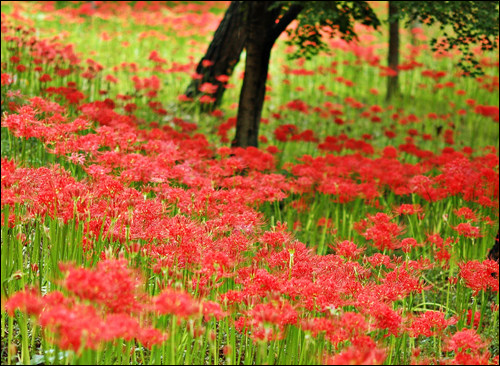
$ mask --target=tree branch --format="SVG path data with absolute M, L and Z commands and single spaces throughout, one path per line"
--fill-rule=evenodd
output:
M 274 42 L 293 20 L 296 19 L 299 14 L 303 9 L 302 5 L 295 4 L 291 5 L 287 12 L 279 19 L 279 23 L 275 24 L 272 28 L 270 35 L 271 40 Z

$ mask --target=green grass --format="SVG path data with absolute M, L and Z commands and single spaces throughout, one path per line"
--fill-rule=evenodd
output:
M 426 66 L 400 73 L 402 97 L 385 102 L 386 77 L 365 61 L 358 63 L 352 47 L 306 60 L 288 61 L 285 43 L 281 39 L 273 50 L 263 117 L 270 122 L 261 124 L 262 150 L 273 144 L 278 147 L 275 169 L 231 168 L 231 164 L 250 161 L 243 154 L 222 159 L 216 150 L 226 145 L 216 133 L 220 124 L 236 114 L 245 54 L 234 71 L 221 108 L 224 118 L 201 113 L 198 103 L 181 103 L 176 98 L 184 92 L 222 14 L 223 6 L 213 9 L 214 15 L 162 8 L 158 13 L 117 14 L 104 18 L 43 10 L 41 4 L 2 3 L 2 12 L 12 24 L 32 24 L 39 39 L 55 37 L 62 45 L 71 44 L 81 62 L 73 66 L 79 70 L 67 76 L 54 76 L 54 66 L 45 63 L 39 73 L 27 48 L 20 48 L 2 38 L 2 72 L 17 76 L 13 84 L 2 87 L 2 113 L 15 114 L 8 102 L 30 105 L 27 100 L 35 95 L 58 100 L 43 90 L 45 86 L 67 86 L 70 81 L 87 96 L 83 103 L 110 98 L 117 103 L 115 111 L 126 116 L 125 104 L 136 103 L 129 130 L 119 130 L 121 134 L 133 130 L 138 141 L 101 145 L 96 153 L 83 152 L 87 162 L 82 166 L 69 161 L 70 154 L 49 151 L 61 142 L 19 137 L 14 132 L 2 126 L 2 188 L 11 195 L 2 195 L 2 364 L 318 364 L 343 355 L 353 362 L 375 362 L 373 350 L 384 350 L 384 364 L 456 362 L 456 352 L 446 349 L 453 334 L 473 326 L 467 323 L 466 311 L 481 312 L 478 333 L 486 345 L 467 352 L 476 362 L 481 356 L 493 363 L 498 354 L 498 291 L 480 291 L 476 295 L 459 272 L 461 263 L 485 260 L 498 228 L 498 205 L 485 205 L 457 194 L 432 202 L 417 194 L 398 195 L 388 187 L 375 187 L 384 193 L 373 199 L 357 196 L 347 202 L 339 201 L 340 194 L 324 194 L 317 179 L 303 194 L 271 180 L 275 173 L 286 184 L 297 184 L 299 177 L 312 178 L 316 173 L 330 174 L 337 169 L 348 169 L 340 176 L 361 185 L 386 146 L 400 147 L 414 128 L 418 133 L 414 140 L 419 149 L 432 152 L 432 158 L 421 158 L 400 150 L 396 159 L 409 172 L 419 165 L 426 176 L 445 175 L 459 167 L 441 150 L 452 147 L 465 164 L 478 164 L 465 173 L 464 186 L 477 168 L 487 177 L 498 177 L 499 123 L 474 112 L 465 100 L 474 99 L 477 105 L 498 106 L 498 67 L 487 67 L 485 80 L 493 84 L 490 92 L 478 80 L 456 77 L 455 58 L 437 58 L 424 49 L 417 60 Z M 94 348 L 83 345 L 76 350 L 58 345 L 59 337 L 38 317 L 16 310 L 14 315 L 4 310 L 7 300 L 30 284 L 46 295 L 58 291 L 76 304 L 95 307 L 104 316 L 113 313 L 94 300 L 77 296 L 63 283 L 70 273 L 59 265 L 66 262 L 93 272 L 106 259 L 123 258 L 129 267 L 141 273 L 138 287 L 151 306 L 164 289 L 172 288 L 190 293 L 195 302 L 217 301 L 228 315 L 204 320 L 200 313 L 185 319 L 174 312 L 161 315 L 146 307 L 136 316 L 142 328 L 150 326 L 169 335 L 165 341 L 150 347 L 139 337 L 119 338 Z M 341 299 L 329 299 L 329 309 L 304 309 L 305 294 L 291 295 L 311 269 L 326 289 L 354 275 L 359 286 L 356 294 L 383 287 L 395 269 L 407 271 L 427 286 L 423 291 L 410 291 L 385 303 L 403 318 L 398 336 L 377 325 L 377 303 L 368 311 L 356 303 L 334 307 Z M 174 143 L 180 151 L 196 152 L 196 133 L 205 136 L 211 156 L 180 156 L 171 166 L 163 162 L 166 171 L 182 165 L 186 173 L 165 181 L 121 177 L 128 164 L 118 163 L 105 180 L 86 172 L 91 164 L 106 165 L 99 159 L 105 151 L 125 157 L 134 170 L 133 159 L 148 158 L 152 168 L 162 159 L 148 148 L 148 143 Z M 303 320 L 329 319 L 343 330 L 342 316 L 350 312 L 362 314 L 370 327 L 360 335 L 369 337 L 374 345 L 359 347 L 362 337 L 354 334 L 335 343 L 324 331 L 316 334 L 298 322 L 279 327 L 277 320 L 249 324 L 246 331 L 238 328 L 240 318 L 258 319 L 258 305 L 278 306 L 281 302 L 294 306 Z M 390 216 L 390 222 L 403 228 L 397 239 L 412 238 L 424 245 L 410 251 L 379 249 L 356 228 L 364 220 L 381 212 Z M 429 311 L 439 311 L 458 320 L 439 335 L 413 337 L 407 328 L 418 316 Z M 374 154 L 345 149 L 339 152 L 323 152 L 317 147 L 327 136 L 342 136 L 361 141 L 370 134 Z M 262 270 L 291 289 L 272 290 L 232 304 L 220 299 L 230 291 L 251 292 L 255 281 L 267 281 L 255 271 Z M 282 124 L 294 124 L 300 132 L 311 128 L 319 142 L 277 141 L 273 131 Z M 179 132 L 175 117 L 196 124 L 197 129 L 178 138 L 147 135 L 153 121 Z M 476 213 L 479 221 L 470 221 L 482 234 L 477 238 L 467 238 L 453 229 L 465 221 L 453 211 L 466 206 Z M 132 76 L 143 78 L 155 75 L 162 81 L 156 98 L 135 90 Z M 428 235 L 436 233 L 444 239 L 457 238 L 446 247 L 450 254 L 448 262 L 437 259 L 438 246 L 429 242 Z M 307 174 L 296 170 L 305 154 L 318 159 L 311 167 L 329 158 L 339 159 Z M 357 259 L 334 255 L 343 240 L 351 241 L 364 250 Z M 380 33 L 359 31 L 374 36 L 375 55 L 385 60 L 385 28 Z M 454 87 L 434 88 L 435 82 L 421 73 L 428 69 L 448 72 L 438 83 L 454 82 Z M 91 81 L 80 76 L 89 57 L 104 67 Z M 421 205 L 424 215 L 396 215 L 393 210 L 402 204 Z M 286 194 L 284 199 L 260 199 L 252 195 L 279 187 Z M 155 70 L 148 56 L 155 49 L 166 61 L 162 71 Z M 231 275 L 217 277 L 224 256 L 232 257 Z M 66 105 L 63 112 L 69 123 L 83 113 L 73 105 Z M 257 340 L 261 328 L 281 335 L 277 340 Z M 369 260 L 381 254 L 391 256 L 386 264 L 375 268 Z M 298 99 L 307 105 L 307 113 L 293 110 L 286 104 Z M 101 134 L 97 121 L 90 128 L 67 136 Z M 284 68 L 313 70 L 313 75 L 285 75 Z M 17 54 L 28 70 L 18 73 L 10 57 Z M 159 102 L 167 113 L 159 116 L 147 104 L 151 101 Z M 191 174 L 210 177 L 210 184 L 184 179 Z M 498 202 L 498 185 L 484 194 L 494 202 Z M 51 167 L 48 182 L 40 179 L 42 167 Z M 44 86 L 38 79 L 45 72 L 54 78 Z M 446 129 L 453 130 L 454 144 L 445 141 Z M 34 191 L 52 198 L 45 201 L 29 196 Z M 37 114 L 37 121 L 49 120 L 52 113 Z M 465 147 L 472 148 L 471 158 L 458 153 Z M 228 175 L 218 175 L 209 168 L 228 169 Z M 403 31 L 403 46 L 410 43 L 409 31 Z M 136 62 L 137 72 L 119 66 Z M 117 84 L 106 82 L 106 74 L 118 78 Z M 207 252 L 222 256 L 212 264 Z M 187 65 L 182 71 L 167 71 L 177 65 Z M 380 106 L 383 111 L 366 113 L 373 106 Z M 328 109 L 342 110 L 343 115 L 335 116 Z M 484 55 L 498 61 L 498 52 Z M 226 241 L 242 247 L 229 250 Z M 420 262 L 425 269 L 408 270 Z M 381 118 L 378 124 L 370 120 L 375 114 Z M 387 129 L 396 134 L 392 139 L 385 134 Z M 279 236 L 273 249 L 271 235 Z M 117 95 L 130 96 L 129 101 L 120 100 Z M 345 288 L 341 295 L 354 298 Z M 367 43 L 361 43 L 359 49 L 367 51 Z M 335 117 L 344 119 L 342 125 L 335 123 Z M 12 18 L 14 7 L 21 18 Z M 341 80 L 350 80 L 354 85 L 349 87 Z M 356 107 L 349 97 L 363 104 Z M 288 225 L 282 233 L 279 222 Z M 302 252 L 300 242 L 311 252 Z M 104 41 L 103 31 L 112 38 Z M 58 163 L 64 171 L 52 167 Z M 267 180 L 258 177 L 269 173 Z

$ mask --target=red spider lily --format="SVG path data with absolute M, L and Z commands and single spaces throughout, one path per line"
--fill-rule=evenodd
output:
M 148 58 L 148 60 L 150 60 L 157 63 L 166 63 L 166 60 L 162 58 L 161 58 L 156 50 L 152 50 Z
M 198 88 L 202 93 L 211 94 L 217 93 L 216 92 L 218 88 L 218 85 L 211 84 L 211 83 L 206 82 L 202 84 L 201 84 L 199 88 Z
M 398 152 L 396 148 L 392 146 L 385 146 L 383 150 L 383 157 L 386 159 L 393 159 L 397 158 L 398 154 Z M 385 132 L 389 132 L 391 131 L 387 131 Z M 387 134 L 386 135 L 387 137 Z
M 206 68 L 207 67 L 209 67 L 213 65 L 213 61 L 206 59 L 205 58 L 202 62 L 202 66 Z
M 266 244 L 273 248 L 281 248 L 287 246 L 292 240 L 291 234 L 286 231 L 286 225 L 284 226 L 277 226 L 274 231 L 268 231 L 263 234 L 260 239 L 262 243 Z
M 476 113 L 490 118 L 495 122 L 499 123 L 499 108 L 500 107 L 496 106 L 476 105 L 474 111 Z
M 424 289 L 424 285 L 415 275 L 411 275 L 406 269 L 396 268 L 394 271 L 387 273 L 385 277 L 381 281 L 381 285 L 377 285 L 371 288 L 367 287 L 367 293 L 370 292 L 377 293 L 378 299 L 380 301 L 395 301 L 406 297 L 413 293 L 421 293 Z
M 365 248 L 358 248 L 358 247 L 355 243 L 346 240 L 339 243 L 335 246 L 331 246 L 335 251 L 337 255 L 343 256 L 345 258 L 350 260 L 354 260 L 358 258 L 360 254 L 364 252 Z
M 204 95 L 200 97 L 199 100 L 200 103 L 205 104 L 214 103 L 216 99 L 207 95 Z
M 410 252 L 412 248 L 421 247 L 424 245 L 421 243 L 417 243 L 416 239 L 412 238 L 403 238 L 401 242 L 401 247 L 403 251 L 403 252 L 408 253 Z
M 56 94 L 59 95 L 64 96 L 69 105 L 70 104 L 79 105 L 83 99 L 87 98 L 86 97 L 83 93 L 79 91 L 73 86 L 69 86 L 69 82 L 67 87 L 50 87 L 45 89 L 46 92 L 50 95 Z
M 105 333 L 105 327 L 95 308 L 91 306 L 74 304 L 71 308 L 64 305 L 55 305 L 45 310 L 40 316 L 40 325 L 45 328 L 56 334 L 56 342 L 61 349 L 71 349 L 77 352 L 83 346 L 88 349 L 97 349 L 100 342 L 104 340 L 102 337 Z
M 257 325 L 264 326 L 266 323 L 278 326 L 281 331 L 283 331 L 285 326 L 289 324 L 297 324 L 298 315 L 295 309 L 288 302 L 281 302 L 279 303 L 274 303 L 258 304 L 247 313 L 253 325 Z
M 274 133 L 275 137 L 278 141 L 286 142 L 288 139 L 288 135 L 294 136 L 294 135 L 298 133 L 298 128 L 294 125 L 286 124 L 288 125 L 282 125 L 275 129 Z
M 172 289 L 166 289 L 161 294 L 154 297 L 153 299 L 154 309 L 161 314 L 171 314 L 183 319 L 187 319 L 193 317 L 197 317 L 201 314 L 202 308 L 199 302 L 192 298 L 192 296 L 185 292 Z
M 43 309 L 43 303 L 40 294 L 38 290 L 34 288 L 30 288 L 23 291 L 18 292 L 9 297 L 5 304 L 5 310 L 10 316 L 14 316 L 14 310 L 18 309 L 23 312 L 27 313 L 28 315 L 32 315 L 39 316 Z
M 491 356 L 489 352 L 480 353 L 476 354 L 471 354 L 463 352 L 457 352 L 453 360 L 450 361 L 450 364 L 461 365 L 487 365 L 498 364 L 498 355 L 490 361 Z
M 311 130 L 305 130 L 300 133 L 291 137 L 291 141 L 299 141 L 312 142 L 316 142 L 319 140 L 314 136 L 314 132 Z
M 379 75 L 383 77 L 386 76 L 393 77 L 398 75 L 398 71 L 393 69 L 389 67 L 380 65 L 379 67 L 381 70 L 380 74 Z
M 39 81 L 41 82 L 45 82 L 52 81 L 52 80 L 51 76 L 47 74 L 42 74 L 44 75 L 40 76 Z
M 287 230 L 264 231 L 263 216 L 253 209 L 265 201 L 276 201 L 291 193 L 330 194 L 327 198 L 341 203 L 363 197 L 366 203 L 388 191 L 397 195 L 407 195 L 414 192 L 431 201 L 458 195 L 465 200 L 494 207 L 498 199 L 497 173 L 498 159 L 493 156 L 474 156 L 466 150 L 444 149 L 441 154 L 423 150 L 414 144 L 419 140 L 410 138 L 402 145 L 383 149 L 370 145 L 370 138 L 354 139 L 344 134 L 328 137 L 318 146 L 323 150 L 334 152 L 317 158 L 306 156 L 286 167 L 292 174 L 288 179 L 275 173 L 276 165 L 274 157 L 256 149 L 222 149 L 216 157 L 204 137 L 190 133 L 197 126 L 174 118 L 174 127 L 156 124 L 148 131 L 137 128 L 138 118 L 116 114 L 114 102 L 109 100 L 82 105 L 77 111 L 82 117 L 78 123 L 65 120 L 66 107 L 42 120 L 40 109 L 32 104 L 32 111 L 23 110 L 17 118 L 7 117 L 8 128 L 20 136 L 37 136 L 58 153 L 77 163 L 87 164 L 88 180 L 76 182 L 57 169 L 41 170 L 14 167 L 15 163 L 2 164 L 2 204 L 22 203 L 27 207 L 28 217 L 48 213 L 67 222 L 76 210 L 76 220 L 86 221 L 82 246 L 91 251 L 96 237 L 131 242 L 125 249 L 136 255 L 148 256 L 156 274 L 164 272 L 174 281 L 181 278 L 181 271 L 194 272 L 199 276 L 186 283 L 203 295 L 213 290 L 223 277 L 234 275 L 238 289 L 219 296 L 229 304 L 245 312 L 240 323 L 255 332 L 255 339 L 275 339 L 281 337 L 280 315 L 290 322 L 301 317 L 303 309 L 319 311 L 326 317 L 311 323 L 323 326 L 327 339 L 336 344 L 352 340 L 350 348 L 335 356 L 338 362 L 383 362 L 383 353 L 371 339 L 361 337 L 373 326 L 397 335 L 400 322 L 390 303 L 422 288 L 417 275 L 434 264 L 378 254 L 363 259 L 377 269 L 369 270 L 350 260 L 358 258 L 363 249 L 348 240 L 337 244 L 336 255 L 315 256 L 304 244 L 294 241 Z M 70 290 L 71 294 L 92 303 L 96 310 L 96 327 L 89 330 L 88 342 L 93 347 L 102 341 L 120 338 L 130 341 L 134 338 L 146 345 L 160 344 L 165 335 L 153 328 L 141 328 L 141 323 L 131 315 L 119 311 L 134 312 L 124 303 L 115 303 L 114 294 L 122 291 L 145 314 L 159 313 L 178 314 L 182 318 L 199 317 L 222 319 L 227 314 L 218 303 L 198 301 L 182 291 L 167 290 L 152 301 L 141 297 L 136 285 L 137 277 L 126 265 L 109 268 L 81 271 L 71 269 L 64 283 L 75 287 L 82 281 L 82 294 Z M 399 239 L 402 229 L 388 215 L 385 220 L 370 218 L 356 225 L 367 240 L 373 240 L 380 249 L 409 249 L 420 244 L 413 238 Z M 351 123 L 350 116 L 342 116 L 344 108 L 371 108 L 367 116 L 378 122 L 381 108 L 367 106 L 351 97 L 342 106 L 325 103 L 320 109 L 294 101 L 288 108 L 306 113 L 312 109 L 338 125 Z M 47 93 L 79 105 L 83 98 L 73 84 L 63 88 L 47 88 Z M 400 125 L 419 123 L 419 118 L 399 110 L 393 116 L 395 128 L 386 133 L 405 137 Z M 296 129 L 281 132 L 282 141 L 316 141 L 313 133 Z M 92 319 L 92 311 L 74 306 L 76 298 L 59 310 L 67 319 L 81 312 L 84 319 Z M 372 50 L 348 46 L 358 59 L 380 65 Z M 452 241 L 434 238 L 437 260 L 447 257 Z M 156 95 L 155 79 L 137 79 L 137 85 L 151 98 Z M 393 214 L 406 215 L 421 214 L 420 205 L 400 205 Z M 331 316 L 343 305 L 354 306 L 366 314 L 344 313 L 338 319 Z M 132 112 L 132 96 L 118 96 L 116 103 Z M 168 72 L 189 72 L 193 65 L 176 64 Z M 234 124 L 228 121 L 218 129 L 223 140 Z M 73 347 L 87 341 L 84 335 L 68 329 L 68 333 L 75 332 Z M 100 67 L 90 61 L 85 75 L 92 78 Z M 147 101 L 154 113 L 163 114 L 160 102 Z M 286 72 L 306 76 L 315 72 L 300 68 Z M 105 321 L 110 325 L 99 337 L 94 334 Z M 72 70 L 65 65 L 54 72 L 61 76 Z M 140 181 L 144 188 L 131 190 L 127 184 Z M 307 208 L 309 195 L 294 200 Z M 163 63 L 157 52 L 152 51 L 150 61 Z M 399 163 L 407 154 L 412 155 L 413 164 Z M 126 64 L 123 68 L 139 72 L 138 64 Z M 82 123 L 95 128 L 80 135 Z M 258 302 L 257 296 L 268 296 L 266 305 Z M 452 115 L 434 116 L 448 123 Z M 172 219 L 170 207 L 174 206 L 179 215 Z M 418 66 L 409 61 L 400 70 Z M 338 81 L 351 86 L 352 81 L 339 77 Z M 336 64 L 321 71 L 334 73 Z M 109 283 L 102 283 L 95 274 L 101 274 Z M 419 136 L 414 130 L 408 130 L 409 137 Z M 452 133 L 447 132 L 447 143 L 452 143 Z M 152 199 L 143 198 L 149 192 L 157 196 Z M 90 285 L 95 282 L 103 297 Z M 442 77 L 434 72 L 430 76 L 437 80 Z M 145 32 L 140 37 L 151 37 L 153 33 Z M 441 87 L 453 87 L 450 83 L 442 82 Z M 280 296 L 290 299 L 284 306 Z M 181 184 L 183 188 L 174 188 L 172 183 Z M 110 260 L 102 256 L 102 264 Z M 348 155 L 344 149 L 356 152 Z M 496 149 L 486 153 L 496 155 Z M 439 326 L 431 327 L 433 333 Z
M 364 316 L 358 313 L 350 312 L 346 312 L 341 315 L 333 318 L 328 317 L 322 318 L 303 319 L 300 323 L 301 329 L 311 332 L 312 336 L 315 337 L 320 333 L 324 332 L 327 340 L 336 346 L 340 343 L 357 337 L 363 334 L 368 330 L 369 326 Z
M 439 196 L 439 192 L 433 185 L 433 180 L 426 176 L 420 175 L 416 175 L 409 180 L 410 190 L 415 193 L 419 194 L 423 198 L 429 201 L 435 201 L 442 197 Z
M 304 102 L 302 100 L 296 99 L 286 104 L 286 107 L 291 110 L 301 112 L 305 114 L 309 114 L 309 106 Z
M 165 334 L 155 328 L 150 327 L 148 328 L 144 328 L 140 329 L 139 333 L 136 337 L 146 348 L 151 349 L 155 345 L 159 345 L 163 343 L 167 338 Z
M 333 225 L 333 221 L 331 219 L 324 217 L 320 217 L 317 223 L 318 228 L 319 227 L 323 227 L 326 226 L 326 228 L 331 228 L 335 225 Z
M 276 147 L 277 146 L 271 145 L 266 148 L 266 150 L 267 152 L 274 155 L 275 154 L 276 154 L 281 151 Z
M 219 75 L 215 77 L 216 80 L 222 83 L 227 83 L 229 80 L 229 76 L 227 75 Z
M 328 357 L 323 362 L 328 365 L 351 365 L 355 364 L 360 365 L 373 365 L 382 364 L 386 358 L 386 351 L 378 348 L 373 340 L 367 336 L 361 336 L 352 340 L 352 346 L 338 354 L 334 356 Z
M 134 82 L 134 86 L 137 91 L 145 89 L 146 90 L 156 90 L 156 91 L 160 89 L 160 82 L 159 78 L 155 75 L 154 75 L 149 78 L 145 78 L 141 79 L 139 77 L 135 76 L 132 77 L 132 81 Z
M 215 317 L 218 321 L 227 316 L 229 316 L 227 312 L 223 311 L 219 303 L 211 301 L 206 301 L 202 303 L 202 311 L 204 318 L 205 321 L 209 321 L 210 318 Z
M 443 334 L 444 330 L 448 327 L 457 323 L 456 317 L 445 319 L 446 314 L 442 312 L 436 311 L 427 311 L 412 320 L 411 324 L 409 327 L 410 337 L 417 337 L 421 335 L 426 337 L 439 336 Z
M 108 314 L 105 318 L 101 317 L 93 306 L 77 304 L 66 298 L 60 293 L 54 292 L 42 297 L 44 304 L 44 310 L 39 316 L 40 325 L 54 333 L 56 342 L 61 349 L 71 349 L 78 352 L 83 348 L 88 349 L 97 349 L 104 342 L 108 342 L 117 339 L 131 340 L 135 338 L 139 340 L 147 347 L 163 342 L 165 338 L 159 330 L 152 328 L 142 328 L 139 324 L 138 320 L 127 314 L 121 313 Z
M 409 215 L 422 214 L 423 212 L 423 208 L 418 204 L 401 204 L 400 206 L 394 209 L 394 213 L 398 214 L 399 215 Z
M 124 313 L 116 313 L 107 315 L 105 319 L 106 328 L 104 330 L 103 339 L 107 340 L 111 340 L 115 339 L 120 338 L 126 341 L 129 341 L 135 338 L 139 333 L 141 328 L 138 320 Z
M 393 250 L 401 247 L 401 242 L 397 237 L 404 231 L 404 227 L 398 225 L 390 222 L 390 217 L 383 213 L 380 212 L 373 216 L 368 214 L 368 226 L 362 234 L 367 240 L 373 240 L 373 245 L 380 250 L 389 249 Z
M 479 227 L 472 226 L 470 223 L 461 223 L 454 227 L 452 225 L 452 229 L 457 230 L 458 234 L 464 236 L 468 238 L 480 238 L 481 236 Z
M 427 241 L 434 244 L 438 248 L 435 254 L 437 259 L 440 261 L 446 261 L 446 262 L 450 259 L 451 255 L 448 250 L 451 249 L 453 243 L 457 243 L 458 239 L 448 238 L 445 240 L 438 234 L 432 234 L 434 235 L 427 234 Z
M 128 113 L 131 114 L 137 109 L 137 105 L 134 103 L 129 103 L 124 106 L 124 110 Z
M 6 73 L 1 73 L 1 84 L 2 86 L 7 85 L 9 85 L 13 83 L 13 78 L 10 74 Z
M 388 268 L 395 268 L 396 265 L 393 263 L 390 257 L 381 253 L 376 253 L 369 257 L 364 258 L 371 266 L 376 267 L 384 265 Z
M 460 266 L 459 276 L 465 280 L 465 285 L 473 290 L 473 295 L 476 296 L 478 292 L 482 290 L 486 291 L 489 287 L 494 292 L 499 292 L 499 286 L 498 278 L 499 270 L 499 263 L 492 260 L 487 260 L 480 262 L 476 260 L 472 260 L 458 265 Z
M 178 101 L 183 102 L 189 102 L 193 101 L 193 98 L 187 97 L 186 95 L 182 94 L 180 94 L 177 98 Z
M 472 311 L 470 308 L 467 312 L 467 325 L 471 326 L 473 322 L 473 328 L 477 329 L 478 328 L 481 317 L 481 312 L 477 311 L 474 314 L 474 319 L 472 322 Z
M 450 337 L 447 341 L 445 347 L 446 351 L 453 351 L 456 353 L 465 353 L 466 350 L 470 351 L 472 354 L 476 354 L 482 349 L 488 346 L 488 344 L 482 341 L 480 335 L 477 334 L 475 330 L 471 329 L 466 329 L 457 332 Z
M 379 329 L 385 329 L 389 332 L 385 336 L 387 337 L 392 334 L 397 337 L 401 329 L 402 318 L 397 312 L 392 309 L 387 305 L 383 303 L 376 302 L 370 307 L 365 309 L 373 318 L 375 322 L 375 327 Z
M 420 74 L 425 77 L 429 77 L 435 80 L 436 81 L 440 79 L 445 76 L 446 76 L 446 72 L 444 71 L 437 71 L 429 70 L 425 70 Z
M 454 208 L 453 213 L 458 216 L 461 217 L 462 217 L 468 220 L 474 221 L 478 221 L 478 218 L 475 212 L 469 208 L 467 207 L 461 207 L 463 208 L 455 209 Z
M 140 300 L 143 296 L 138 289 L 142 282 L 137 278 L 133 271 L 127 268 L 127 261 L 123 259 L 121 260 L 105 260 L 98 263 L 96 270 L 88 270 L 63 265 L 61 269 L 67 272 L 64 282 L 65 287 L 81 299 L 86 299 L 105 306 L 110 313 L 131 312 L 138 312 L 142 307 Z
M 258 324 L 253 324 L 252 319 L 243 316 L 234 321 L 235 328 L 240 332 L 244 332 L 250 335 L 251 338 L 255 341 L 264 341 L 266 342 L 283 339 L 284 333 L 278 330 L 273 327 L 265 327 Z

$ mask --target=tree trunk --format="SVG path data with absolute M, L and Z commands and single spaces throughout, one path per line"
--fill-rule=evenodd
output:
M 245 23 L 245 30 L 247 34 L 245 72 L 243 83 L 240 95 L 235 137 L 232 142 L 232 146 L 245 148 L 249 146 L 258 147 L 259 126 L 265 97 L 267 76 L 272 47 L 279 36 L 298 15 L 303 8 L 301 5 L 292 5 L 282 17 L 276 22 L 281 12 L 281 6 L 271 6 L 274 1 L 247 1 L 245 11 L 247 17 Z
M 399 29 L 398 10 L 397 6 L 393 1 L 389 1 L 389 39 L 388 62 L 388 67 L 398 73 L 399 57 Z M 392 76 L 388 76 L 388 82 L 387 89 L 386 100 L 390 101 L 392 97 L 400 94 L 399 85 L 398 74 Z
M 212 111 L 220 105 L 225 90 L 224 83 L 216 79 L 217 76 L 224 75 L 230 76 L 239 60 L 242 51 L 244 47 L 247 35 L 243 28 L 244 20 L 244 11 L 242 11 L 242 2 L 238 1 L 232 1 L 216 31 L 215 31 L 213 39 L 208 48 L 205 55 L 200 61 L 196 69 L 196 73 L 202 75 L 202 79 L 193 79 L 187 88 L 185 94 L 191 98 L 195 98 L 201 95 L 199 88 L 203 83 L 210 83 L 218 86 L 217 91 L 210 96 L 215 97 L 215 102 L 203 105 L 202 110 L 208 111 Z M 209 61 L 213 64 L 209 66 L 203 65 L 205 61 Z
M 500 248 L 499 244 L 500 234 L 500 230 L 499 230 L 496 237 L 494 245 L 490 248 L 488 255 L 488 259 L 493 260 L 498 262 L 499 260 L 499 256 Z
M 265 94 L 265 88 L 271 52 L 272 44 L 268 39 L 269 16 L 266 13 L 270 2 L 255 2 L 253 1 L 248 3 L 248 20 L 245 28 L 247 33 L 246 53 L 245 74 L 240 95 L 239 106 L 237 118 L 236 135 L 232 143 L 233 146 L 245 147 L 250 146 L 258 147 L 258 138 L 259 126 Z

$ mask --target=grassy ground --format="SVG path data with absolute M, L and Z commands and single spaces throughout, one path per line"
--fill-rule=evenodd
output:
M 228 3 L 184 3 L 130 7 L 122 3 L 57 7 L 52 3 L 3 2 L 2 17 L 2 363 L 170 364 L 465 363 L 498 364 L 498 263 L 485 260 L 498 230 L 498 52 L 477 53 L 486 75 L 475 79 L 458 77 L 457 54 L 431 53 L 427 41 L 437 30 L 403 31 L 401 97 L 385 102 L 386 30 L 358 29 L 360 41 L 349 45 L 337 39 L 330 40 L 331 52 L 308 60 L 291 61 L 283 38 L 273 51 L 259 149 L 228 149 L 228 142 L 233 136 L 243 61 L 230 78 L 221 108 L 211 115 L 200 113 L 200 101 L 183 102 L 181 97 Z M 374 3 L 382 17 L 386 3 Z

